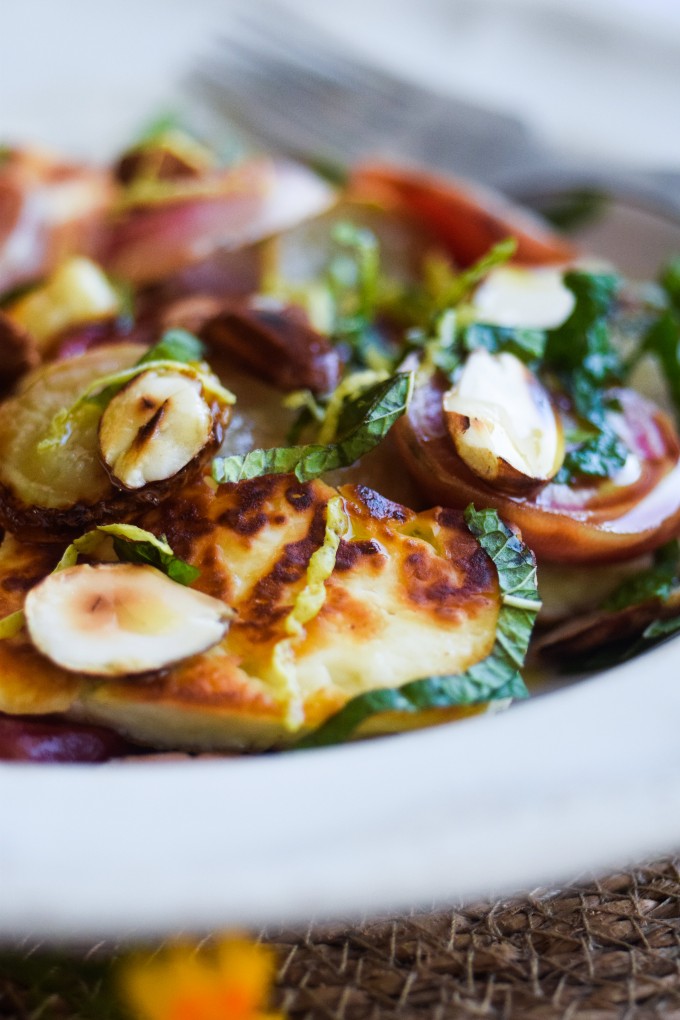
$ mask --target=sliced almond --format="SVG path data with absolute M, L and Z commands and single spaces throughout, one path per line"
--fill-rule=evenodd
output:
M 56 664 L 68 670 L 96 676 L 121 676 L 157 670 L 210 648 L 223 638 L 233 613 L 222 601 L 176 583 L 152 566 L 120 563 L 79 565 L 51 574 L 28 593 L 24 608 L 29 634 L 36 647 Z
M 115 484 L 127 489 L 139 489 L 149 483 L 171 478 L 193 460 L 214 439 L 214 413 L 204 397 L 201 381 L 179 373 L 149 370 L 134 378 L 111 400 L 102 416 L 99 427 L 99 441 L 102 458 Z
M 564 457 L 564 443 L 561 424 L 548 392 L 533 373 L 518 358 L 508 353 L 492 354 L 480 348 L 469 357 L 455 385 L 444 394 L 442 406 L 448 430 L 458 454 L 470 470 L 493 487 L 512 493 L 526 493 L 548 482 L 558 472 Z

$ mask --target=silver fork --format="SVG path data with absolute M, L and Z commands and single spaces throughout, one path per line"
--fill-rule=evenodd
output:
M 670 215 L 680 216 L 680 173 L 616 168 L 604 163 L 587 165 L 550 154 L 518 119 L 433 91 L 367 63 L 318 27 L 273 0 L 231 0 L 231 29 L 189 78 L 189 91 L 221 121 L 225 120 L 268 149 L 300 157 L 317 165 L 344 166 L 370 156 L 390 158 L 483 181 L 538 207 L 577 189 L 595 189 Z

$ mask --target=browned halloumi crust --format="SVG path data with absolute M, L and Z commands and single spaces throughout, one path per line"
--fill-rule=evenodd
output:
M 0 641 L 0 710 L 18 714 L 61 712 L 69 709 L 80 685 L 79 677 L 70 676 L 42 656 L 34 647 L 25 631 L 10 640 Z M 0 619 L 22 608 L 26 593 L 55 567 L 61 550 L 50 545 L 21 543 L 8 533 L 0 546 Z
M 438 508 L 417 514 L 361 485 L 339 489 L 350 526 L 338 548 L 334 570 L 325 583 L 326 601 L 292 645 L 295 672 L 292 696 L 272 664 L 275 649 L 288 638 L 284 623 L 306 581 L 310 557 L 323 544 L 327 502 L 339 492 L 320 481 L 301 484 L 291 476 L 269 476 L 218 488 L 208 479 L 201 480 L 136 520 L 143 528 L 165 535 L 177 554 L 202 570 L 195 587 L 230 604 L 238 614 L 221 644 L 172 668 L 147 677 L 97 681 L 60 671 L 30 647 L 23 635 L 0 644 L 0 711 L 61 711 L 75 718 L 107 723 L 134 739 L 154 746 L 193 749 L 259 749 L 289 745 L 342 706 L 350 697 L 376 687 L 393 687 L 422 676 L 459 672 L 488 655 L 493 645 L 500 601 L 496 570 L 456 511 Z M 7 593 L 7 612 L 21 603 L 20 595 Z M 26 578 L 34 566 L 24 546 L 15 556 L 26 556 Z M 1 576 L 18 574 L 8 555 Z M 299 721 L 291 723 L 291 697 L 298 702 Z M 386 720 L 386 729 L 398 728 L 399 720 Z

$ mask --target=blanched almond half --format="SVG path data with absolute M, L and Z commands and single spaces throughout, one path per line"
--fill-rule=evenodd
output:
M 504 326 L 544 329 L 556 327 L 566 320 L 574 306 L 574 296 L 563 282 L 563 270 L 550 267 L 532 268 L 519 266 L 502 266 L 491 271 L 474 293 L 473 304 L 478 316 L 482 321 Z
M 111 400 L 102 416 L 99 427 L 99 440 L 101 455 L 114 483 L 126 489 L 139 489 L 149 483 L 171 478 L 200 454 L 213 437 L 214 429 L 213 411 L 204 398 L 201 381 L 179 373 L 149 370 L 134 378 Z
M 564 457 L 564 443 L 561 425 L 547 390 L 520 360 L 510 353 L 491 354 L 484 349 L 478 349 L 469 357 L 456 384 L 443 395 L 443 411 L 447 427 L 458 454 L 472 472 L 493 487 L 512 493 L 526 493 L 548 482 L 558 472 Z
M 212 647 L 224 636 L 233 613 L 223 602 L 175 582 L 152 566 L 121 563 L 78 565 L 49 575 L 28 593 L 24 608 L 29 634 L 36 648 L 56 664 L 68 670 L 96 676 L 121 676 L 157 670 Z

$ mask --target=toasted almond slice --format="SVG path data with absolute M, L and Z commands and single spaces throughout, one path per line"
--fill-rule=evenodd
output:
M 158 670 L 173 663 L 207 650 L 223 638 L 233 613 L 222 601 L 176 583 L 152 566 L 121 563 L 93 565 L 78 565 L 49 575 L 28 593 L 24 608 L 29 634 L 36 647 L 56 664 L 68 670 L 96 676 L 121 676 Z
M 205 400 L 201 381 L 179 373 L 149 370 L 134 378 L 111 400 L 102 416 L 99 427 L 99 441 L 102 458 L 115 484 L 127 489 L 138 489 L 151 482 L 170 479 L 194 459 L 212 439 L 214 430 L 213 412 Z
M 456 384 L 444 394 L 442 406 L 448 429 L 460 457 L 475 474 L 492 486 L 511 493 L 525 493 L 545 484 L 558 472 L 564 457 L 564 444 L 561 423 L 547 391 L 533 373 L 517 358 L 509 353 L 491 354 L 482 348 L 470 355 Z

